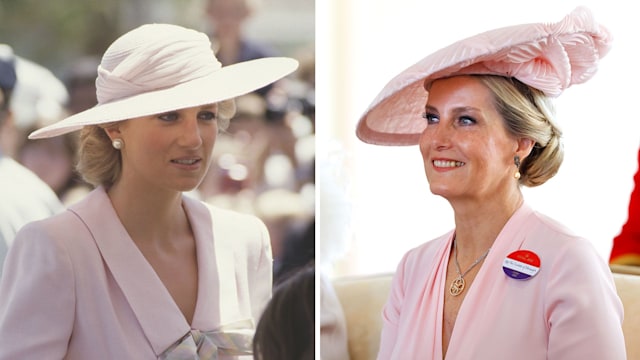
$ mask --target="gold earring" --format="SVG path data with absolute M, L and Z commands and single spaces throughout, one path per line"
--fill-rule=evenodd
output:
M 521 174 L 519 171 L 520 163 L 520 159 L 518 155 L 514 156 L 514 164 L 515 164 L 517 169 L 515 173 L 514 172 L 514 177 L 516 180 L 520 179 L 521 175 Z

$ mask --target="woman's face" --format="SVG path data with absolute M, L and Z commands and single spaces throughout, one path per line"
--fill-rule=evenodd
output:
M 213 147 L 217 136 L 218 128 L 217 122 L 218 104 L 189 108 L 127 120 L 106 129 L 111 139 L 119 138 L 123 140 L 124 144 L 121 150 L 122 160 L 122 173 L 118 183 L 129 182 L 145 188 L 159 188 L 178 191 L 189 191 L 197 187 L 207 172 Z
M 468 76 L 458 76 L 450 78 L 436 80 L 432 84 L 425 109 L 425 120 L 427 124 L 420 138 L 420 148 L 423 158 L 426 175 L 432 192 L 449 200 L 462 199 L 482 200 L 493 197 L 511 186 L 518 186 L 513 176 L 515 172 L 514 157 L 518 148 L 518 141 L 506 131 L 503 119 L 494 106 L 492 94 L 479 80 Z

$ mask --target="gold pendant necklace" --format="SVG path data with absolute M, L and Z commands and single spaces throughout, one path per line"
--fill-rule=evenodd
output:
M 464 276 L 487 256 L 491 248 L 488 249 L 482 256 L 475 260 L 473 264 L 465 271 L 461 273 L 460 268 L 457 257 L 457 243 L 454 237 L 454 260 L 458 276 L 453 280 L 450 286 L 449 291 L 452 296 L 458 296 L 464 291 L 466 283 L 465 284 Z

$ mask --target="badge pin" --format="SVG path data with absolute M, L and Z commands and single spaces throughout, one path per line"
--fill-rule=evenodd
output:
M 503 262 L 503 270 L 506 275 L 514 279 L 521 280 L 527 280 L 538 274 L 540 267 L 540 258 L 534 252 L 527 250 L 520 250 L 513 252 L 506 257 Z

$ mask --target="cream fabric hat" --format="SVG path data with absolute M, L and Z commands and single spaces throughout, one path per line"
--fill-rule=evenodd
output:
M 382 145 L 416 145 L 425 125 L 422 115 L 428 94 L 425 88 L 430 82 L 439 78 L 468 74 L 489 74 L 513 77 L 528 85 L 543 91 L 547 96 L 556 97 L 573 84 L 584 83 L 596 73 L 599 60 L 609 52 L 612 38 L 607 29 L 599 25 L 587 8 L 578 7 L 559 22 L 550 24 L 541 23 L 525 24 L 491 30 L 457 42 L 424 58 L 395 77 L 385 86 L 360 119 L 356 131 L 358 138 L 367 143 Z
M 30 139 L 52 137 L 81 129 L 84 125 L 94 125 L 161 113 L 174 110 L 225 101 L 261 88 L 295 71 L 299 65 L 295 59 L 280 57 L 264 58 L 222 67 L 213 52 L 208 36 L 201 32 L 170 24 L 146 24 L 130 31 L 114 41 L 106 51 L 98 68 L 98 76 L 96 82 L 98 105 L 29 134 Z

